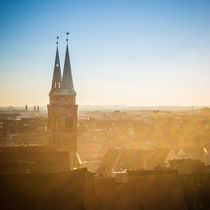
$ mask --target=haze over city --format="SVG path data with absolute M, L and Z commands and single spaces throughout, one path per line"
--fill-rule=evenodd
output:
M 147 106 L 208 106 L 210 102 L 210 27 L 210 2 L 202 0 L 179 0 L 173 1 L 161 0 L 137 1 L 133 0 L 129 1 L 89 1 L 40 1 L 7 1 L 3 0 L 0 4 L 0 23 L 1 27 L 0 40 L 0 74 L 0 106 L 16 105 L 46 105 L 48 101 L 47 95 L 50 89 L 56 44 L 56 36 L 60 36 L 59 47 L 61 65 L 63 69 L 65 48 L 65 32 L 70 31 L 69 47 L 75 88 L 78 94 L 77 101 L 78 105 L 124 105 Z
M 0 151 L 0 210 L 174 210 L 210 210 L 210 11 L 210 0 L 98 0 L 20 0 L 0 0 Z

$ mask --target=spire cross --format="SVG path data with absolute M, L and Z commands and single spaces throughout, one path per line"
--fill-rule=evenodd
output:
M 69 32 L 66 32 L 66 42 L 68 45 L 69 33 Z
M 56 44 L 58 47 L 58 42 L 59 36 L 57 36 L 56 39 Z

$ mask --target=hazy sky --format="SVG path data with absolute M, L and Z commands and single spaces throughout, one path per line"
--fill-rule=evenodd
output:
M 65 47 L 65 31 L 72 33 L 69 45 L 74 84 L 77 94 L 77 104 L 114 105 L 135 105 L 144 106 L 149 105 L 153 106 L 168 105 L 210 105 L 210 0 L 126 0 L 98 0 L 94 1 L 88 0 L 60 1 L 46 0 L 0 0 L 0 105 L 46 105 L 51 84 L 55 54 L 55 37 L 60 34 L 60 41 L 59 48 L 61 64 L 63 68 Z

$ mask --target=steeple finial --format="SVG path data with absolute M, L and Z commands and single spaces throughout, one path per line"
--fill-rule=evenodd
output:
M 71 33 L 67 32 L 66 33 L 66 43 L 68 46 L 69 34 Z
M 58 43 L 59 37 L 58 35 L 56 38 L 56 46 L 58 46 L 58 45 L 59 41 Z

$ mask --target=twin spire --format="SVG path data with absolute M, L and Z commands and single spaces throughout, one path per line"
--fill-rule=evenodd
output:
M 76 95 L 76 93 L 74 89 L 71 68 L 69 55 L 68 44 L 68 37 L 69 33 L 66 33 L 67 36 L 66 41 L 66 50 L 63 75 L 62 79 L 61 77 L 61 71 L 59 58 L 58 45 L 58 38 L 60 37 L 57 37 L 57 41 L 56 44 L 57 44 L 55 61 L 54 70 L 53 76 L 51 89 L 49 95 Z

